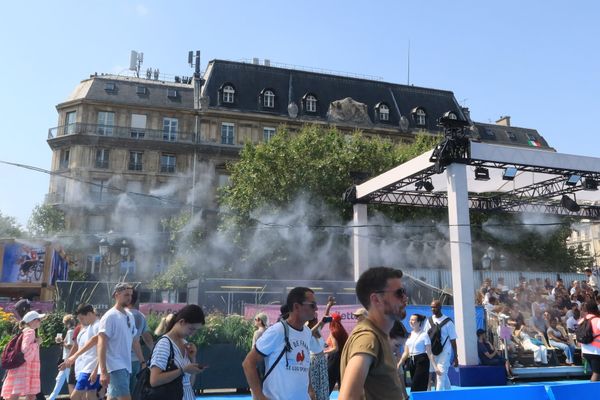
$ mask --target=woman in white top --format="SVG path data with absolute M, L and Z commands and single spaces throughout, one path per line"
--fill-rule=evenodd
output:
M 574 355 L 575 347 L 568 336 L 566 332 L 563 328 L 558 325 L 558 321 L 556 317 L 551 317 L 549 321 L 549 326 L 547 330 L 548 341 L 551 346 L 561 349 L 564 353 L 566 357 L 566 362 L 569 366 L 574 364 Z
M 204 314 L 201 308 L 197 305 L 190 304 L 184 307 L 179 312 L 175 313 L 167 326 L 167 333 L 162 337 L 158 339 L 153 350 L 150 366 L 150 386 L 155 387 L 169 383 L 182 376 L 183 392 L 182 400 L 195 400 L 195 396 L 192 388 L 193 379 L 192 375 L 202 372 L 205 367 L 196 363 L 196 349 L 195 345 L 186 341 L 187 337 L 192 335 L 205 324 Z M 177 368 L 173 370 L 166 371 L 172 344 L 174 357 L 174 363 Z
M 433 365 L 436 374 L 440 375 L 441 373 L 433 359 L 433 355 L 431 351 L 431 342 L 427 333 L 423 329 L 426 317 L 420 314 L 413 314 L 408 321 L 412 331 L 405 345 L 404 351 L 398 364 L 402 364 L 408 360 L 408 365 L 406 369 L 410 372 L 412 381 L 411 384 L 411 392 L 426 391 L 428 385 L 430 365 Z
M 536 365 L 540 364 L 547 365 L 548 363 L 547 352 L 547 348 L 539 339 L 535 338 L 536 342 L 534 343 L 531 337 L 527 331 L 528 329 L 527 325 L 522 325 L 518 324 L 514 330 L 513 334 L 520 342 L 523 348 L 523 349 L 533 351 L 534 355 L 534 361 Z

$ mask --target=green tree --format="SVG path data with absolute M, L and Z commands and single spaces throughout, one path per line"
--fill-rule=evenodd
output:
M 36 205 L 31 215 L 27 225 L 27 229 L 32 236 L 47 236 L 62 232 L 65 230 L 65 219 L 64 212 L 58 208 L 51 205 L 43 204 L 41 205 Z
M 19 225 L 14 217 L 3 215 L 0 211 L 0 238 L 19 238 L 23 236 L 23 232 L 20 225 Z

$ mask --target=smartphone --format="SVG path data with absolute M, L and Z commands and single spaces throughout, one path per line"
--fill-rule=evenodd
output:
M 323 317 L 323 322 L 326 323 L 330 323 L 332 321 L 332 317 L 330 316 L 327 316 Z

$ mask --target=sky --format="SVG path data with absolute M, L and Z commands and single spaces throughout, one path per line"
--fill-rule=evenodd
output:
M 504 115 L 510 115 L 512 125 L 536 129 L 559 152 L 599 157 L 599 129 L 594 122 L 600 108 L 600 23 L 600 3 L 595 1 L 434 1 L 350 1 L 346 0 L 262 1 L 138 1 L 120 0 L 84 1 L 20 1 L 1 3 L 0 46 L 0 110 L 6 123 L 0 127 L 0 160 L 50 169 L 51 151 L 46 141 L 48 129 L 57 126 L 58 117 L 55 106 L 65 100 L 80 81 L 95 73 L 127 74 L 131 49 L 144 53 L 143 72 L 147 68 L 159 68 L 162 74 L 191 75 L 192 71 L 187 64 L 188 50 L 202 51 L 202 68 L 212 59 L 242 60 L 256 57 L 286 64 L 381 77 L 388 82 L 407 83 L 409 43 L 410 47 L 410 84 L 452 91 L 460 104 L 470 108 L 472 120 L 492 123 Z M 43 203 L 49 182 L 49 175 L 0 163 L 0 213 L 14 217 L 24 227 L 34 206 Z

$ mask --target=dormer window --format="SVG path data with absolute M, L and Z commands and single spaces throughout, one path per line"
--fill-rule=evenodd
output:
M 265 90 L 263 94 L 263 106 L 267 108 L 274 108 L 275 104 L 275 95 L 273 91 L 271 90 Z
M 452 112 L 448 112 L 447 115 L 448 119 L 453 120 L 458 120 L 458 118 L 456 114 L 457 113 Z
M 413 109 L 413 117 L 416 125 L 422 127 L 426 125 L 427 119 L 427 115 L 424 109 L 420 107 L 416 107 L 418 108 Z
M 306 112 L 315 113 L 317 112 L 317 97 L 311 94 L 309 94 L 305 96 L 305 108 Z
M 106 92 L 111 92 L 109 93 L 116 92 L 116 84 L 112 82 L 107 82 L 109 83 L 105 83 L 105 87 L 104 88 Z
M 389 121 L 389 108 L 387 104 L 383 103 L 379 103 L 376 105 L 376 109 L 378 116 L 379 121 L 383 121 L 384 122 Z
M 222 93 L 222 97 L 223 103 L 234 103 L 235 95 L 235 90 L 233 86 L 229 84 L 225 84 L 227 85 L 223 86 Z

